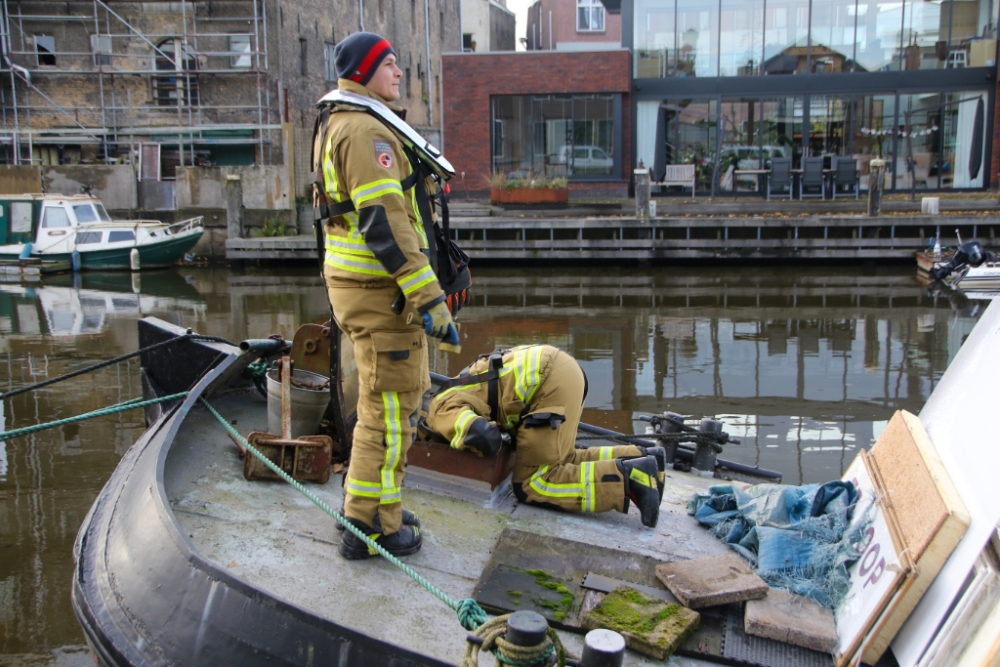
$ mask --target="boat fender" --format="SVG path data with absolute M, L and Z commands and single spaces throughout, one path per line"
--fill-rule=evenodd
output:
M 137 248 L 133 248 L 130 252 L 130 269 L 133 271 L 138 271 L 141 269 L 140 260 L 140 254 Z
M 28 242 L 22 246 L 21 251 L 19 255 L 19 259 L 27 259 L 30 257 L 32 250 L 32 243 Z
M 82 259 L 78 250 L 74 250 L 71 255 L 71 261 L 72 271 L 77 272 L 82 271 Z

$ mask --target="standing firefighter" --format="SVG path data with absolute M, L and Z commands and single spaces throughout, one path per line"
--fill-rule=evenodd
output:
M 471 449 L 488 456 L 497 453 L 504 439 L 501 429 L 513 435 L 516 446 L 513 487 L 520 502 L 573 512 L 628 511 L 630 500 L 638 506 L 643 524 L 652 528 L 657 524 L 666 456 L 663 448 L 631 445 L 575 449 L 576 436 L 587 388 L 587 379 L 575 358 L 550 345 L 529 345 L 483 357 L 461 373 L 432 399 L 426 421 L 427 429 L 459 449 Z
M 407 452 L 415 434 L 416 417 L 422 394 L 429 388 L 428 359 L 425 334 L 457 343 L 457 332 L 442 288 L 429 260 L 426 199 L 433 182 L 420 178 L 419 162 L 388 124 L 361 106 L 332 105 L 317 124 L 319 140 L 314 155 L 317 167 L 319 217 L 326 220 L 324 274 L 336 323 L 353 341 L 359 380 L 359 395 L 350 464 L 345 482 L 345 516 L 393 555 L 415 553 L 422 544 L 418 520 L 402 508 L 401 488 Z M 377 35 L 360 31 L 343 40 L 334 48 L 339 91 L 377 100 L 402 117 L 403 110 L 388 104 L 399 99 L 400 72 L 390 42 Z M 365 558 L 375 553 L 348 530 L 344 533 L 339 553 L 347 559 Z M 424 326 L 407 323 L 415 312 Z

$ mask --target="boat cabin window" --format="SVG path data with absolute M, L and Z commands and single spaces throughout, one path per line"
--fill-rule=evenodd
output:
M 93 204 L 98 216 L 101 221 L 106 222 L 110 222 L 112 221 L 105 208 L 102 202 L 94 202 Z
M 108 241 L 110 243 L 126 241 L 135 241 L 135 235 L 133 231 L 110 231 Z
M 82 204 L 74 205 L 73 208 L 78 223 L 83 223 L 96 222 L 98 219 L 91 204 Z
M 66 209 L 60 206 L 51 206 L 45 208 L 42 223 L 42 228 L 58 228 L 71 226 L 69 218 Z
M 77 245 L 100 243 L 102 239 L 103 233 L 98 231 L 79 232 L 76 237 L 76 241 Z

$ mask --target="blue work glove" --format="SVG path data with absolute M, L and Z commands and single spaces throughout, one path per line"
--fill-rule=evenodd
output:
M 459 345 L 458 332 L 454 324 L 446 302 L 441 301 L 422 313 L 422 317 L 426 334 L 445 341 L 454 345 Z

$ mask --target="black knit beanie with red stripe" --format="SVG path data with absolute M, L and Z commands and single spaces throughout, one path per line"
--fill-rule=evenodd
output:
M 379 35 L 368 32 L 358 32 L 347 37 L 337 44 L 334 50 L 336 73 L 338 77 L 350 80 L 363 85 L 367 84 L 382 61 L 390 54 L 395 54 L 390 43 Z

